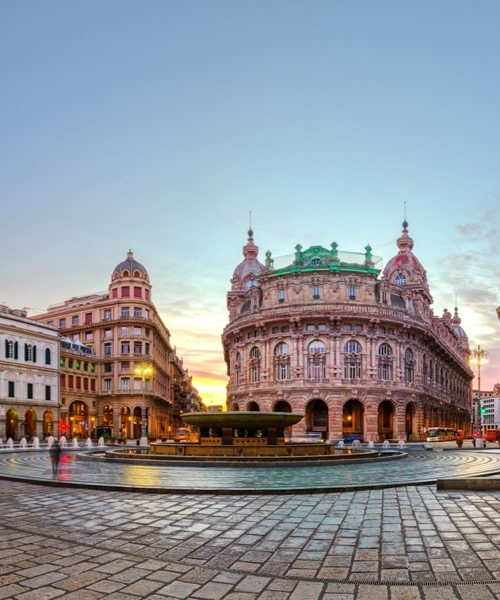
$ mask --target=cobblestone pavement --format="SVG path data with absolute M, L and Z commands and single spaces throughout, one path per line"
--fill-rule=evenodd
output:
M 434 484 L 324 493 L 202 494 L 139 492 L 71 488 L 59 483 L 52 487 L 49 476 L 43 485 L 20 481 L 0 480 L 0 599 L 39 600 L 54 598 L 128 600 L 142 598 L 161 600 L 190 598 L 204 600 L 489 600 L 500 598 L 500 492 L 438 492 Z M 23 471 L 26 467 L 22 454 L 18 452 L 17 470 Z

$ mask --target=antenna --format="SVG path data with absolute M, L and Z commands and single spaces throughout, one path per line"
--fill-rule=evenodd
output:
M 406 221 L 406 201 L 404 201 L 404 221 Z
M 249 211 L 249 229 L 252 229 L 251 217 L 252 215 L 251 211 Z

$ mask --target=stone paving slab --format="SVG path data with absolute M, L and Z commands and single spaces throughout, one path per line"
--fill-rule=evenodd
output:
M 127 600 L 141 598 L 160 600 L 189 598 L 205 600 L 490 600 L 500 599 L 500 492 L 438 491 L 435 486 L 415 486 L 318 494 L 233 495 L 145 494 L 44 486 L 0 480 L 2 507 L 0 514 L 0 599 L 35 600 L 50 598 Z

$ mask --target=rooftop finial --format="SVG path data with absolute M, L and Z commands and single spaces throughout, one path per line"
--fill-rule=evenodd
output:
M 249 227 L 248 234 L 249 238 L 252 238 L 253 236 L 253 232 L 251 222 L 251 211 L 249 211 Z
M 402 224 L 404 230 L 406 231 L 408 227 L 408 223 L 406 217 L 406 201 L 404 201 L 404 220 Z

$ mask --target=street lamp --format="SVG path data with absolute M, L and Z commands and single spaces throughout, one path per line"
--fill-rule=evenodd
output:
M 477 368 L 478 390 L 478 432 L 477 430 L 478 436 L 476 443 L 476 447 L 483 447 L 482 432 L 482 428 L 481 417 L 483 413 L 481 405 L 481 377 L 480 375 L 482 362 L 487 360 L 488 356 L 488 352 L 482 348 L 479 344 L 477 348 L 471 351 L 471 358 L 473 362 L 477 364 Z
M 146 411 L 145 396 L 146 382 L 146 378 L 153 374 L 153 370 L 152 366 L 148 363 L 143 363 L 134 369 L 135 374 L 141 378 L 142 382 L 142 395 L 141 418 L 141 432 L 140 445 L 147 446 L 147 434 Z

